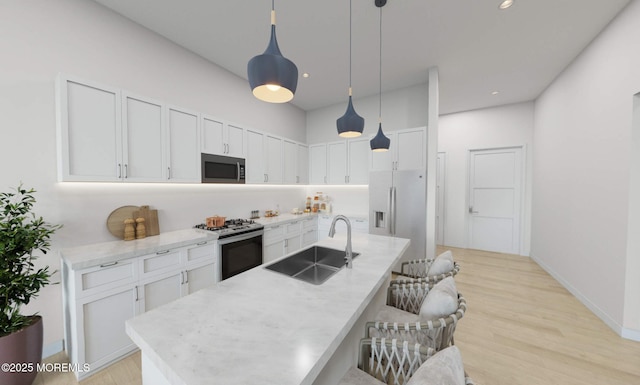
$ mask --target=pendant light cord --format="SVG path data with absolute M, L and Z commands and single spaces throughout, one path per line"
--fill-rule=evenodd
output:
M 381 107 L 382 101 L 381 103 L 382 97 L 381 98 L 382 80 L 382 7 L 379 7 L 380 11 L 380 18 L 379 24 L 380 22 L 380 29 L 379 27 L 380 32 L 379 43 L 380 47 L 379 48 L 380 52 L 379 63 L 379 123 L 381 123 Z
M 350 16 L 349 29 L 349 96 L 353 95 L 352 94 L 352 0 L 350 0 L 349 5 L 350 3 L 349 18 Z

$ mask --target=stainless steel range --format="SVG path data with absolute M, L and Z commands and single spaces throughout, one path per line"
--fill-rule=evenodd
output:
M 220 265 L 220 275 L 222 280 L 226 279 L 262 264 L 263 262 L 263 237 L 264 231 L 262 225 L 251 220 L 239 219 L 226 220 L 224 226 L 216 227 L 207 227 L 206 224 L 200 224 L 193 227 L 207 231 L 211 231 L 217 233 L 219 238 L 218 243 L 219 247 Z

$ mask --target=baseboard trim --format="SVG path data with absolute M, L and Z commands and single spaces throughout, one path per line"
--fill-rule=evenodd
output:
M 617 334 L 623 338 L 633 340 L 637 340 L 636 338 L 640 337 L 640 332 L 631 330 L 625 332 L 621 325 L 613 319 L 585 296 L 577 289 L 551 268 L 539 259 L 533 255 L 529 257 L 534 261 L 555 279 L 585 306 Z
M 46 345 L 47 346 L 43 346 L 43 351 L 42 355 L 43 359 L 49 357 L 62 351 L 63 351 L 63 340 L 58 340 Z
M 626 328 L 622 328 L 622 332 L 621 335 L 623 338 L 635 341 L 640 342 L 640 330 L 635 330 Z

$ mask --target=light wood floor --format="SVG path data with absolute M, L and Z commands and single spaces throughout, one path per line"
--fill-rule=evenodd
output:
M 455 341 L 462 353 L 466 371 L 480 385 L 572 385 L 576 384 L 640 385 L 640 343 L 626 340 L 619 337 L 550 276 L 529 258 L 511 255 L 452 248 L 455 260 L 461 264 L 461 271 L 455 278 L 458 289 L 467 300 L 468 311 L 456 330 Z M 136 353 L 83 381 L 80 385 L 141 385 L 140 354 Z M 72 385 L 77 383 L 72 373 L 41 373 L 33 385 Z M 64 362 L 67 356 L 61 353 L 45 360 L 49 362 Z

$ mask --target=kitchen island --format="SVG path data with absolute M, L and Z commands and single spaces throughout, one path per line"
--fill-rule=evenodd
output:
M 408 247 L 410 240 L 365 234 L 353 234 L 353 251 L 361 254 L 354 260 L 352 269 L 344 268 L 321 285 L 313 285 L 266 269 L 258 267 L 138 316 L 126 322 L 126 332 L 142 351 L 143 381 L 145 385 L 182 384 L 186 385 L 233 384 L 272 384 L 276 385 L 323 384 L 335 383 L 357 359 L 357 342 L 364 334 L 364 323 L 383 302 L 392 267 Z M 345 249 L 346 236 L 341 234 L 316 244 L 337 249 Z

